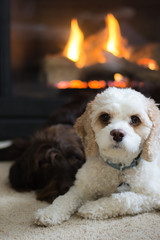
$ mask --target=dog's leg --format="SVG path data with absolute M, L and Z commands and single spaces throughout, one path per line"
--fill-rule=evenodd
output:
M 50 226 L 60 224 L 64 221 L 69 219 L 72 214 L 77 211 L 77 210 L 83 203 L 83 194 L 79 190 L 77 187 L 74 186 L 70 188 L 70 189 L 65 195 L 61 196 L 60 196 L 56 199 L 54 201 L 51 205 L 43 209 L 40 209 L 36 212 L 35 217 L 35 223 L 39 225 Z
M 114 217 L 122 215 L 130 214 L 132 215 L 145 212 L 150 211 L 154 209 L 160 209 L 160 196 L 157 196 L 153 197 L 141 194 L 139 194 L 132 192 L 125 192 L 121 193 L 113 194 L 109 198 L 105 197 L 95 201 L 89 201 L 78 210 L 78 214 L 86 218 L 95 219 L 106 219 L 110 217 Z

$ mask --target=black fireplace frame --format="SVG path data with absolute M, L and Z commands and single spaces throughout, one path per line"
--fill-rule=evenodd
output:
M 33 98 L 23 97 L 17 97 L 13 96 L 12 91 L 11 71 L 10 64 L 10 0 L 1 0 L 0 7 L 0 68 L 0 140 L 11 139 L 21 137 L 26 137 L 31 134 L 45 122 L 48 116 L 52 113 L 54 109 L 58 108 L 59 106 L 63 104 L 63 99 L 61 98 L 58 99 L 54 98 L 54 91 L 53 94 L 53 98 L 43 98 L 39 99 L 32 97 Z

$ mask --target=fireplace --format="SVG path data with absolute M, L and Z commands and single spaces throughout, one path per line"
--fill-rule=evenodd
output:
M 2 0 L 0 4 L 0 16 L 1 21 L 0 30 L 0 77 L 1 81 L 0 102 L 0 138 L 4 139 L 27 136 L 44 123 L 48 116 L 56 109 L 71 98 L 71 96 L 80 91 L 92 90 L 105 88 L 109 86 L 124 87 L 131 87 L 136 89 L 160 102 L 160 86 L 159 82 L 160 52 L 160 33 L 159 31 L 160 19 L 159 13 L 160 9 L 160 4 L 157 0 L 151 1 L 141 1 L 135 0 L 133 4 L 125 0 L 121 1 L 116 0 L 112 1 L 99 0 L 98 2 L 93 0 L 76 2 L 72 0 L 66 1 L 38 0 L 30 0 L 26 1 L 20 0 Z M 104 49 L 100 53 L 98 44 L 102 44 L 102 39 L 106 37 L 105 35 L 109 28 L 107 16 L 114 16 L 118 22 L 122 36 L 125 41 L 121 46 L 123 49 L 119 56 L 114 53 Z M 81 47 L 84 51 L 87 64 L 77 67 L 75 61 L 68 59 L 64 54 L 67 43 L 71 33 L 71 22 L 78 25 L 79 30 L 83 34 Z M 102 52 L 103 58 L 98 61 L 93 58 L 93 51 L 99 56 Z M 124 54 L 126 46 L 129 57 Z M 88 43 L 92 43 L 92 50 L 88 47 Z M 154 69 L 150 69 L 149 64 L 154 65 Z

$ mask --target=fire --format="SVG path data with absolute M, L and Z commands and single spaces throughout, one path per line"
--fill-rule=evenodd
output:
M 63 52 L 63 56 L 64 56 L 74 62 L 75 62 L 75 67 L 82 68 L 90 65 L 94 65 L 97 63 L 104 63 L 111 60 L 106 59 L 109 54 L 104 55 L 104 50 L 110 52 L 118 58 L 124 57 L 130 61 L 131 48 L 127 44 L 127 40 L 122 37 L 121 33 L 120 26 L 117 20 L 112 14 L 108 14 L 105 19 L 106 24 L 106 28 L 102 31 L 91 36 L 85 39 L 83 34 L 79 27 L 76 19 L 72 19 L 71 24 L 71 31 L 69 39 L 65 47 Z M 65 81 L 61 81 L 56 84 L 56 87 L 60 89 L 69 89 L 67 88 L 82 89 L 88 88 L 95 89 L 104 88 L 108 86 L 113 86 L 123 88 L 133 85 L 135 85 L 135 83 L 125 76 L 119 73 L 114 73 L 114 79 L 109 81 L 101 80 L 95 80 L 84 82 L 86 81 L 77 80 Z M 142 58 L 137 61 L 136 59 L 136 63 L 152 70 L 159 70 L 159 67 L 155 60 L 148 58 Z M 139 87 L 143 85 L 143 83 L 139 83 Z
M 151 70 L 157 70 L 158 72 L 159 68 L 159 67 L 155 60 L 148 58 L 142 58 L 138 60 L 137 63 L 139 65 L 141 65 L 145 67 L 150 69 Z
M 73 80 L 71 81 L 61 81 L 56 84 L 56 87 L 60 89 L 66 89 L 71 88 L 80 89 L 84 88 L 83 89 L 87 88 L 96 89 L 105 88 L 106 86 L 106 81 L 102 80 L 99 81 L 95 80 L 94 80 L 87 82 L 79 80 Z
M 127 57 L 129 54 L 129 47 L 127 50 L 125 47 L 126 40 L 121 36 L 121 33 L 119 24 L 117 20 L 112 14 L 108 14 L 105 19 L 106 23 L 106 27 L 104 30 L 85 39 L 83 34 L 81 30 L 78 25 L 78 23 L 76 19 L 72 19 L 71 24 L 71 31 L 69 39 L 65 47 L 63 52 L 63 56 L 64 56 L 75 62 L 76 66 L 80 68 L 98 63 L 104 63 L 107 61 L 105 56 L 103 54 L 104 49 L 109 52 L 110 52 L 116 56 L 121 57 Z
M 107 51 L 113 53 L 115 56 L 119 56 L 120 54 L 120 49 L 121 35 L 120 28 L 119 24 L 117 20 L 112 14 L 108 14 L 106 18 L 105 17 L 106 24 L 108 28 L 108 40 L 106 45 L 106 49 Z
M 109 52 L 110 52 L 114 55 L 118 57 L 123 57 L 127 59 L 129 58 L 130 54 L 130 49 L 128 45 L 128 43 L 126 39 L 122 37 L 121 33 L 120 26 L 117 20 L 112 14 L 108 14 L 105 19 L 107 31 L 108 33 L 108 38 L 105 44 L 105 45 L 104 49 Z
M 76 19 L 72 19 L 71 24 L 71 31 L 69 39 L 67 43 L 63 52 L 63 55 L 73 61 L 76 62 L 78 61 L 80 55 L 80 51 L 83 43 L 84 37 L 84 36 L 78 25 L 78 23 Z
M 115 73 L 114 76 L 114 80 L 117 82 L 123 81 L 124 77 L 123 75 L 119 73 Z
M 70 82 L 70 88 L 81 88 L 79 89 L 83 88 L 87 88 L 87 83 L 80 80 L 73 80 L 71 81 Z
M 88 87 L 94 89 L 98 89 L 107 87 L 106 86 L 106 82 L 103 80 L 98 80 L 100 81 L 94 80 L 93 81 L 89 81 L 88 83 Z
M 128 85 L 129 79 L 125 76 L 119 73 L 115 73 L 114 76 L 114 85 L 115 87 L 126 88 Z
M 78 89 L 84 89 L 88 88 L 93 89 L 97 89 L 106 88 L 107 86 L 107 85 L 111 87 L 116 86 L 114 87 L 125 88 L 128 86 L 128 79 L 124 76 L 118 73 L 117 73 L 115 74 L 114 75 L 114 81 L 108 81 L 108 82 L 104 80 L 93 80 L 87 81 L 89 82 L 79 80 L 65 81 L 61 81 L 56 84 L 56 87 L 59 89 L 67 89 L 71 88 Z
M 83 89 L 88 87 L 87 82 L 84 82 L 80 80 L 74 80 L 70 81 L 61 81 L 56 84 L 56 87 L 60 89 L 64 89 L 73 88 L 79 89 L 77 88 Z

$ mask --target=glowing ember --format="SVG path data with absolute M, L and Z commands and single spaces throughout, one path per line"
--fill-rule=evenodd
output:
M 128 85 L 129 79 L 125 76 L 119 73 L 115 73 L 114 76 L 114 81 L 115 79 L 114 84 L 114 86 L 122 88 L 126 88 Z
M 88 83 L 88 87 L 94 89 L 98 89 L 107 87 L 106 86 L 106 82 L 103 80 L 98 81 L 96 80 L 92 80 L 94 81 L 89 81 Z
M 87 82 L 84 82 L 80 80 L 74 80 L 70 81 L 69 82 L 67 81 L 61 81 L 56 84 L 56 87 L 60 89 L 74 88 L 78 88 L 83 89 L 81 88 L 86 88 L 88 87 Z
M 70 88 L 87 88 L 87 83 L 85 82 L 83 82 L 79 80 L 74 80 L 70 81 Z
M 150 69 L 151 70 L 159 70 L 159 67 L 155 60 L 148 58 L 142 58 L 138 60 L 137 63 L 137 64 L 145 67 Z
M 96 89 L 105 88 L 107 84 L 106 83 L 104 80 L 100 80 L 100 81 L 95 80 L 87 82 L 79 80 L 73 80 L 71 81 L 61 81 L 56 84 L 56 87 L 60 89 L 66 89 L 71 88 L 80 89 L 89 88 Z
M 114 77 L 115 81 L 109 81 L 107 82 L 103 80 L 92 80 L 87 82 L 79 80 L 74 80 L 67 82 L 69 81 L 61 81 L 56 84 L 56 87 L 60 89 L 70 89 L 68 88 L 77 89 L 83 89 L 87 88 L 94 89 L 99 89 L 107 87 L 107 85 L 111 87 L 116 86 L 114 87 L 125 88 L 128 86 L 128 82 L 124 76 L 122 75 L 118 73 L 115 74 L 117 77 Z M 117 80 L 118 78 L 118 75 L 121 75 L 121 76 L 123 80 Z
M 114 80 L 117 82 L 122 82 L 122 81 L 126 83 L 127 85 L 129 81 L 129 78 L 128 77 L 123 75 L 119 73 L 115 73 L 114 76 Z
M 123 75 L 119 73 L 115 73 L 114 76 L 114 80 L 118 82 L 122 81 L 123 79 L 124 81 L 124 76 Z
M 70 83 L 67 81 L 61 81 L 57 83 L 56 86 L 57 88 L 61 89 L 65 89 L 70 88 Z
M 78 25 L 78 23 L 76 19 L 73 19 L 71 22 L 71 31 L 69 39 L 63 52 L 63 55 L 70 59 L 71 60 L 75 62 L 78 61 L 80 53 L 81 48 L 83 43 L 84 37 L 84 36 Z
M 128 85 L 124 82 L 123 82 L 109 81 L 108 84 L 109 87 L 115 87 L 122 88 L 126 88 L 127 86 Z

